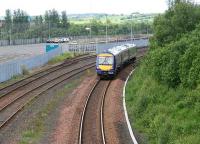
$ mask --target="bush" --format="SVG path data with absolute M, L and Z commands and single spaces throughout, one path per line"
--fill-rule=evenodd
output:
M 50 64 L 54 64 L 60 62 L 62 62 L 67 59 L 74 57 L 74 54 L 72 53 L 64 53 L 60 55 L 55 57 L 48 62 Z
M 146 66 L 149 68 L 150 72 L 155 79 L 162 83 L 166 84 L 170 87 L 176 87 L 180 85 L 180 84 L 184 86 L 185 87 L 195 88 L 198 84 L 200 80 L 199 75 L 199 69 L 200 65 L 199 61 L 200 49 L 200 42 L 199 44 L 200 38 L 200 25 L 198 25 L 196 29 L 193 31 L 189 33 L 184 35 L 177 41 L 169 43 L 162 47 L 152 48 L 147 58 L 148 58 L 148 62 Z
M 23 65 L 21 66 L 22 72 L 22 74 L 25 75 L 29 75 L 29 70 L 25 67 L 27 66 Z

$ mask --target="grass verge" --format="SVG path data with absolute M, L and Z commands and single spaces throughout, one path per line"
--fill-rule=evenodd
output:
M 48 64 L 54 64 L 60 62 L 61 62 L 67 59 L 72 58 L 75 56 L 73 53 L 64 53 L 60 55 L 55 57 L 48 62 Z
M 153 144 L 157 143 L 162 144 L 166 144 L 170 143 L 177 144 L 198 144 L 200 141 L 200 84 L 196 89 L 192 90 L 179 87 L 175 89 L 169 88 L 165 85 L 163 85 L 154 80 L 148 73 L 148 71 L 142 63 L 136 70 L 133 75 L 130 79 L 127 85 L 126 90 L 126 100 L 128 112 L 131 124 L 136 133 L 139 133 L 139 137 L 142 137 L 139 143 L 148 143 Z

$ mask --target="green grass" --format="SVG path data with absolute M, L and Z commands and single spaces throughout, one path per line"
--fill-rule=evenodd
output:
M 200 84 L 197 89 L 192 90 L 179 87 L 175 89 L 169 88 L 165 85 L 163 85 L 154 80 L 148 73 L 148 71 L 143 64 L 137 68 L 129 82 L 126 88 L 126 99 L 128 112 L 132 127 L 143 137 L 141 143 L 145 143 L 156 144 L 156 143 L 163 144 L 173 143 L 174 144 L 198 144 L 200 141 Z
M 48 64 L 54 64 L 60 62 L 61 62 L 67 59 L 75 57 L 74 56 L 74 54 L 72 53 L 64 53 L 60 55 L 55 57 L 48 62 Z

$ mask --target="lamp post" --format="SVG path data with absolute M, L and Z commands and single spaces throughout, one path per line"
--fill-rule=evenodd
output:
M 149 34 L 148 29 L 148 23 L 149 25 L 148 20 L 145 20 L 146 26 L 146 34 L 148 35 Z
M 106 16 L 106 43 L 108 43 L 108 29 L 107 18 L 107 14 Z
M 48 21 L 48 34 L 49 40 L 51 37 L 51 24 L 49 19 Z
M 2 29 L 0 27 L 0 41 L 2 38 Z
M 91 39 L 91 19 L 90 22 L 90 32 L 89 30 L 90 34 L 90 41 Z
M 133 43 L 133 37 L 134 39 L 133 32 L 133 15 L 131 13 L 130 18 L 129 22 L 130 20 L 130 26 L 131 24 L 130 28 L 131 26 L 130 31 L 131 39 L 131 43 Z
M 10 26 L 9 33 L 9 45 L 13 44 L 12 43 L 12 31 L 13 25 L 12 21 Z
M 131 13 L 131 43 L 133 43 L 133 23 L 132 25 L 133 17 Z
M 89 31 L 89 36 L 91 40 L 91 24 L 90 27 L 86 27 L 85 30 Z

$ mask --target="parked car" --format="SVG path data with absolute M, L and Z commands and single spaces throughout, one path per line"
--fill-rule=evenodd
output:
M 63 43 L 68 42 L 71 40 L 68 38 L 63 37 L 64 38 L 62 38 L 59 40 Z
M 46 43 L 59 43 L 60 42 L 59 38 L 49 38 L 51 39 L 47 39 Z
M 47 38 L 46 43 L 51 43 L 52 41 L 52 39 L 48 39 Z

